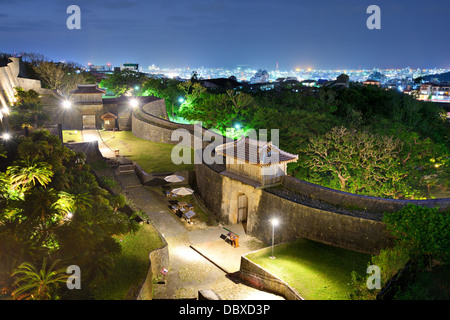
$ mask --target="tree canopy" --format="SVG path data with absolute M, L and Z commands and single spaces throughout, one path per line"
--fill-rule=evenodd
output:
M 356 193 L 383 197 L 416 199 L 433 197 L 434 193 L 447 194 L 450 186 L 450 124 L 443 111 L 433 103 L 418 101 L 413 97 L 394 90 L 387 90 L 377 87 L 352 84 L 346 89 L 325 88 L 283 87 L 276 90 L 250 92 L 246 88 L 229 91 L 206 89 L 193 79 L 180 83 L 175 90 L 175 80 L 170 80 L 170 91 L 167 84 L 169 80 L 153 79 L 145 83 L 146 92 L 165 98 L 170 104 L 177 115 L 191 121 L 201 121 L 206 128 L 216 129 L 223 133 L 238 123 L 245 129 L 267 129 L 270 137 L 270 129 L 279 129 L 280 148 L 299 155 L 299 162 L 288 165 L 288 172 L 298 178 L 329 187 Z M 184 99 L 182 103 L 176 102 L 181 93 Z
M 44 257 L 53 265 L 56 260 L 60 260 L 59 266 L 79 265 L 83 282 L 88 287 L 94 281 L 106 277 L 111 269 L 113 256 L 119 253 L 121 247 L 112 236 L 137 230 L 138 225 L 119 209 L 124 206 L 123 199 L 117 199 L 99 186 L 90 171 L 90 166 L 84 163 L 85 154 L 73 152 L 63 145 L 60 140 L 45 130 L 36 130 L 28 137 L 21 137 L 14 141 L 8 141 L 11 145 L 8 154 L 2 150 L 3 157 L 7 156 L 4 171 L 0 172 L 0 244 L 0 292 L 8 296 L 16 289 L 14 282 L 18 279 L 10 275 L 16 270 L 20 275 L 20 266 L 30 272 L 34 270 L 32 266 L 42 266 Z

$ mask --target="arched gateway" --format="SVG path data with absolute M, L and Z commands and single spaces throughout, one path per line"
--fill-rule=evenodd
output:
M 222 186 L 222 197 L 223 209 L 227 214 L 229 223 L 243 223 L 245 226 L 248 220 L 251 224 L 252 216 L 257 213 L 260 195 L 261 187 L 272 185 L 280 183 L 282 176 L 286 175 L 286 167 L 289 162 L 297 161 L 298 156 L 282 151 L 270 142 L 261 141 L 245 137 L 241 139 L 217 146 L 215 152 L 226 157 L 226 169 L 222 174 L 232 179 L 227 181 L 226 185 Z

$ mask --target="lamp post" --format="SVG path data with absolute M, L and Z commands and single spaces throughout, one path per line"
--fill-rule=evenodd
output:
M 279 223 L 278 219 L 274 218 L 271 219 L 272 227 L 272 254 L 270 258 L 273 259 L 275 259 L 274 252 L 274 235 L 275 225 L 276 227 Z
M 130 105 L 133 109 L 137 107 L 138 107 L 139 104 L 137 99 L 135 98 L 134 98 L 130 100 Z
M 65 100 L 63 103 L 63 107 L 66 109 L 70 109 L 72 105 L 72 104 L 69 100 Z

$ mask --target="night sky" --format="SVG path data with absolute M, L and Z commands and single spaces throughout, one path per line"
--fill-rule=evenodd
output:
M 273 70 L 278 60 L 280 70 L 290 70 L 294 68 L 336 69 L 426 67 L 450 68 L 450 44 L 448 32 L 450 28 L 450 0 L 411 0 L 405 1 L 383 0 L 237 0 L 124 0 L 69 0 L 0 0 L 0 52 L 38 52 L 55 61 L 63 60 L 74 61 L 86 65 L 90 62 L 99 65 L 110 63 L 115 66 L 128 62 L 138 62 L 144 67 L 153 64 L 163 67 L 233 67 L 240 65 Z M 81 30 L 70 30 L 66 28 L 67 7 L 74 4 L 81 8 Z M 374 4 L 381 8 L 381 30 L 370 30 L 366 27 L 367 7 Z

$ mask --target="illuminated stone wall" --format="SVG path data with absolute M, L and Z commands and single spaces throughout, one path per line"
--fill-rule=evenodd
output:
M 0 106 L 3 107 L 14 103 L 14 96 L 16 87 L 21 87 L 25 90 L 30 90 L 32 89 L 42 94 L 47 93 L 48 90 L 41 87 L 41 82 L 38 80 L 26 78 L 25 69 L 21 58 L 10 57 L 6 65 L 0 67 Z

